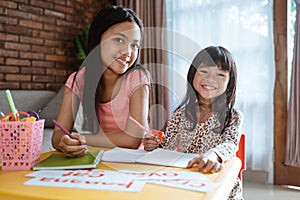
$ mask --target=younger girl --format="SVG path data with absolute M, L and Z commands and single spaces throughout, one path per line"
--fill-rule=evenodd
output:
M 149 92 L 150 78 L 146 70 L 136 64 L 139 53 L 141 40 L 143 32 L 143 25 L 140 19 L 132 10 L 115 6 L 111 6 L 103 9 L 96 15 L 90 27 L 88 39 L 88 55 L 80 69 L 69 76 L 64 89 L 64 96 L 60 111 L 57 117 L 57 121 L 70 132 L 73 129 L 75 116 L 77 115 L 81 103 L 83 112 L 83 128 L 93 134 L 83 134 L 77 135 L 72 139 L 66 135 L 57 127 L 55 127 L 52 142 L 53 147 L 70 157 L 75 157 L 84 155 L 87 151 L 86 145 L 102 147 L 112 147 L 116 146 L 128 148 L 138 148 L 141 142 L 144 132 L 130 120 L 127 119 L 130 115 L 144 125 L 147 125 Z
M 220 46 L 210 46 L 200 51 L 194 59 L 189 69 L 187 76 L 188 85 L 186 95 L 182 102 L 174 112 L 168 123 L 165 134 L 160 145 L 163 149 L 176 150 L 180 144 L 180 151 L 187 153 L 196 153 L 200 155 L 189 162 L 188 167 L 192 167 L 194 164 L 198 164 L 197 170 L 214 173 L 222 169 L 222 164 L 232 158 L 236 153 L 241 134 L 241 130 L 242 118 L 240 112 L 234 108 L 236 93 L 236 65 L 232 54 L 226 49 Z M 143 140 L 145 150 L 149 151 L 159 147 L 158 139 L 147 134 Z M 236 184 L 230 195 L 229 199 L 243 199 L 241 195 L 240 181 L 237 180 Z

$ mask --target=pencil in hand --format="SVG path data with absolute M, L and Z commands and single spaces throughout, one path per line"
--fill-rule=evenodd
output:
M 153 129 L 152 131 L 148 129 L 141 124 L 135 119 L 131 116 L 129 114 L 129 119 L 131 120 L 142 129 L 152 136 L 153 136 L 158 139 L 157 141 L 160 147 L 161 145 L 161 143 L 163 132 L 159 131 L 155 131 L 155 135 L 153 132 Z
M 60 124 L 59 125 L 59 121 L 58 123 L 57 121 L 53 119 L 54 120 L 52 120 L 54 124 L 58 127 L 67 135 L 72 139 L 79 140 L 75 137 L 66 129 Z
M 151 135 L 153 135 L 151 131 L 142 125 L 135 119 L 133 117 L 129 116 L 129 120 L 130 119 L 137 125 L 142 129 Z

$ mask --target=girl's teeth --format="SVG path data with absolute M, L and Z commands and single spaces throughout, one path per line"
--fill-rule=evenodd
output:
M 117 59 L 118 61 L 122 63 L 126 63 L 126 61 L 119 59 Z
M 206 89 L 207 89 L 211 90 L 215 88 L 211 86 L 208 86 L 204 85 L 203 87 Z
M 119 58 L 117 58 L 118 61 L 124 63 L 125 64 L 130 61 L 130 58 L 126 57 L 125 60 L 123 60 Z

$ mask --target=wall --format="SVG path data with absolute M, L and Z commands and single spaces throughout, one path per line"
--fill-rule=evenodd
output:
M 68 75 L 75 70 L 80 63 L 73 54 L 73 41 L 75 35 L 81 34 L 82 30 L 91 20 L 97 11 L 102 7 L 112 2 L 108 0 L 9 0 L 1 0 L 0 11 L 0 89 L 15 89 L 52 90 L 57 91 L 65 81 Z

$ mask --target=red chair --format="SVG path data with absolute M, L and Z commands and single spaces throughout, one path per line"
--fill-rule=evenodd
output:
M 237 152 L 236 151 L 236 156 L 241 159 L 242 165 L 239 173 L 238 176 L 242 182 L 242 173 L 246 168 L 246 138 L 245 134 L 242 134 L 240 140 L 239 144 L 239 148 Z

